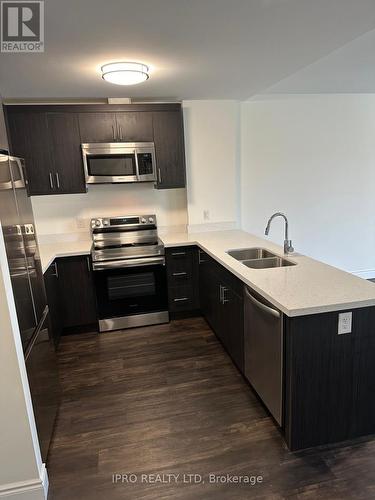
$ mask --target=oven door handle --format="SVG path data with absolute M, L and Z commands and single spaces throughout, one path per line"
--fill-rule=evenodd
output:
M 165 265 L 165 259 L 164 255 L 159 257 L 154 257 L 138 258 L 123 260 L 105 261 L 97 262 L 93 261 L 93 270 L 96 271 L 111 269 L 122 268 L 140 267 L 144 266 L 159 265 Z

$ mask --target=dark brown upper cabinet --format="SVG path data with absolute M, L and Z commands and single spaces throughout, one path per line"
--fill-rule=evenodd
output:
M 88 112 L 86 113 L 79 113 L 79 118 L 80 138 L 82 143 L 87 143 L 106 142 L 108 143 L 116 141 L 116 136 L 117 126 L 115 113 L 108 113 Z
M 185 161 L 182 110 L 180 104 L 104 105 L 14 105 L 4 106 L 5 110 L 11 153 L 26 158 L 26 165 L 30 195 L 81 193 L 86 191 L 80 143 L 105 142 L 154 142 L 155 146 L 157 169 L 157 181 L 155 185 L 158 189 L 180 188 L 185 187 Z
M 24 157 L 26 165 L 26 174 L 28 182 L 28 190 L 30 195 L 42 195 L 76 193 L 86 192 L 82 163 L 78 122 L 76 114 L 63 112 L 49 112 L 47 105 L 42 109 L 38 106 L 8 106 L 6 110 L 10 146 L 10 150 L 13 155 Z
M 13 155 L 25 158 L 27 169 L 26 173 L 27 177 L 29 194 L 35 195 L 46 194 L 53 194 L 52 159 L 50 153 L 50 149 L 47 144 L 48 131 L 47 118 L 46 114 L 34 112 L 23 113 L 19 112 L 7 112 L 8 131 L 8 135 L 10 150 Z
M 56 194 L 81 193 L 86 192 L 86 187 L 82 163 L 81 145 L 77 115 L 72 113 L 47 113 L 47 122 L 49 134 L 48 141 L 53 168 L 53 189 Z
M 153 120 L 154 140 L 155 146 L 157 169 L 157 188 L 162 189 L 178 188 L 185 187 L 186 183 L 186 170 L 185 165 L 184 142 L 182 111 L 181 109 L 174 111 L 163 111 L 153 114 Z
M 125 112 L 123 113 L 117 113 L 116 118 L 118 130 L 119 140 L 125 142 L 151 142 L 154 140 L 153 127 L 153 117 L 151 112 Z
M 153 137 L 152 112 L 134 112 L 128 111 L 129 112 L 106 113 L 108 112 L 99 113 L 95 112 L 79 113 L 80 134 L 82 143 L 109 142 L 153 142 Z

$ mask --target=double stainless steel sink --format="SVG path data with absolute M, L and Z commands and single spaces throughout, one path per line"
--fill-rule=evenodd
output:
M 249 268 L 260 269 L 276 268 L 296 265 L 295 263 L 279 256 L 263 248 L 260 248 L 250 248 L 229 250 L 227 254 L 239 261 Z

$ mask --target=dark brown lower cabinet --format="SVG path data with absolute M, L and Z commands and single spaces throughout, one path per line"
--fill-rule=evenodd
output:
M 58 346 L 63 327 L 63 321 L 61 305 L 60 293 L 59 289 L 60 287 L 56 261 L 54 261 L 44 274 L 44 279 L 50 315 L 50 320 L 53 340 L 56 348 Z
M 243 295 L 242 291 L 243 287 L 242 283 L 237 278 L 202 251 L 199 251 L 199 278 L 201 311 L 208 322 L 239 369 L 243 372 L 244 366 L 244 342 Z
M 285 436 L 288 446 L 292 450 L 341 441 L 375 432 L 375 307 L 353 309 L 352 333 L 342 335 L 338 335 L 338 312 L 304 316 L 296 318 L 285 318 L 285 383 L 284 402 Z
M 62 311 L 63 319 L 63 325 L 65 329 L 97 323 L 96 302 L 95 293 L 89 256 L 76 256 L 57 259 L 57 265 L 60 287 L 59 287 Z
M 166 263 L 168 288 L 169 310 L 172 313 L 194 313 L 199 310 L 199 297 L 198 274 L 198 249 L 194 246 L 171 248 L 166 249 Z
M 79 256 L 59 258 L 55 260 L 44 274 L 48 302 L 50 310 L 53 335 L 56 346 L 62 333 L 73 332 L 76 328 L 97 324 L 96 299 L 89 256 Z

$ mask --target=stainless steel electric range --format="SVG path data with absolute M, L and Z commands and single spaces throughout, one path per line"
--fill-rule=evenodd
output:
M 134 327 L 154 324 L 165 323 L 169 321 L 166 273 L 165 265 L 164 246 L 158 237 L 156 215 L 137 215 L 96 218 L 91 220 L 91 231 L 93 243 L 91 251 L 94 274 L 99 320 L 99 328 L 100 332 Z

